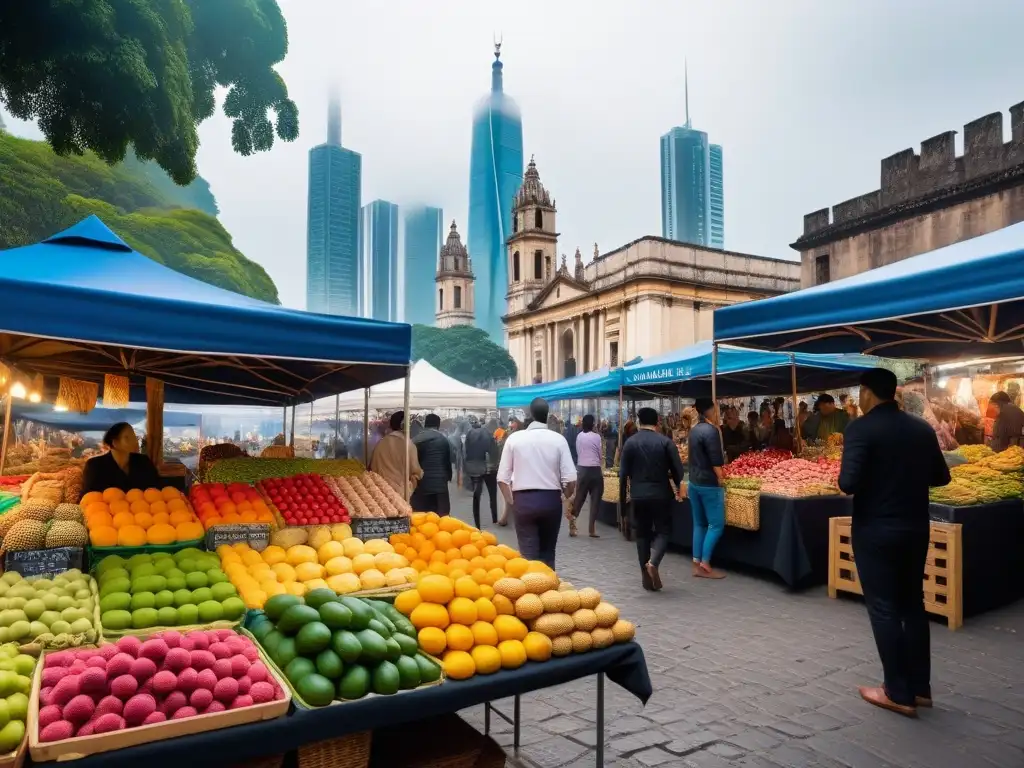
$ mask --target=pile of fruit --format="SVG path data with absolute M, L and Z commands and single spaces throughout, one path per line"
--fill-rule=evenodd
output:
M 172 555 L 167 553 L 138 554 L 126 559 L 116 555 L 105 557 L 95 568 L 99 589 L 101 621 L 105 631 L 141 630 L 156 627 L 168 627 L 207 624 L 222 620 L 237 621 L 245 613 L 245 606 L 215 555 L 192 548 L 186 548 Z
M 33 473 L 24 483 L 21 490 L 22 501 L 43 500 L 58 503 L 77 503 L 80 497 L 83 478 L 83 469 L 79 466 L 71 466 L 55 471 L 41 471 Z
M 989 446 L 981 444 L 962 445 L 954 451 L 970 462 L 974 463 L 986 458 L 994 456 L 995 452 Z
M 770 448 L 763 451 L 744 453 L 728 464 L 723 470 L 726 479 L 741 478 L 760 478 L 769 470 L 781 463 L 793 459 L 792 452 L 774 448 Z
M 72 503 L 60 503 L 47 499 L 34 498 L 21 503 L 10 509 L 0 517 L 0 536 L 3 540 L 0 552 L 32 550 L 62 547 L 85 547 L 88 542 L 88 531 L 83 523 L 84 517 L 82 507 Z
M 245 456 L 220 460 L 211 465 L 205 477 L 208 482 L 253 484 L 265 479 L 291 477 L 302 474 L 313 474 L 336 477 L 360 475 L 365 469 L 361 462 L 355 459 L 262 458 L 257 458 Z
M 116 488 L 109 488 L 101 492 L 86 493 L 81 501 L 91 544 L 95 547 L 165 545 L 202 539 L 205 533 L 203 526 L 196 517 L 183 494 L 173 486 L 161 489 L 131 490 L 126 493 Z
M 275 522 L 272 512 L 258 491 L 251 486 L 239 483 L 226 485 L 218 483 L 192 485 L 189 500 L 205 530 L 217 524 L 266 523 L 271 524 Z
M 368 471 L 360 475 L 355 475 L 348 477 L 326 478 L 327 482 L 337 497 L 354 518 L 382 518 L 409 517 L 412 512 L 411 506 L 377 473 Z
M 997 454 L 993 454 L 977 461 L 977 464 L 987 468 L 1006 473 L 1015 473 L 1024 472 L 1024 448 L 1015 445 L 1007 448 Z
M 15 641 L 21 643 L 37 642 L 47 646 L 65 646 L 96 642 L 98 638 L 95 622 L 96 613 L 95 586 L 89 576 L 73 568 L 52 579 L 39 577 L 24 579 L 17 572 L 7 571 L 0 579 L 0 643 Z
M 305 543 L 290 544 L 287 548 L 273 543 L 260 553 L 252 549 L 244 542 L 218 547 L 222 567 L 238 590 L 247 608 L 262 608 L 270 597 L 285 595 L 302 596 L 317 589 L 330 589 L 332 594 L 345 595 L 361 591 L 403 586 L 415 581 L 417 574 L 406 558 L 395 553 L 393 545 L 382 539 L 372 539 L 365 542 L 352 536 L 347 524 L 339 524 L 335 535 L 326 527 L 316 529 Z
M 1002 500 L 1024 498 L 1024 483 L 1019 472 L 1012 469 L 1008 471 L 1001 471 L 990 467 L 994 462 L 997 466 L 1016 467 L 1020 457 L 1011 456 L 1001 461 L 997 461 L 1003 454 L 994 454 L 975 463 L 955 466 L 950 469 L 951 481 L 947 486 L 932 488 L 930 492 L 930 500 L 935 503 L 956 506 L 992 503 Z
M 286 525 L 291 526 L 320 525 L 346 523 L 350 521 L 349 510 L 332 488 L 327 484 L 324 477 L 316 474 L 306 474 L 282 478 L 270 478 L 258 481 L 256 485 L 272 504 Z
M 542 562 L 525 560 L 512 548 L 494 543 L 494 537 L 450 517 L 439 518 L 435 513 L 414 513 L 411 533 L 392 536 L 390 541 L 407 557 L 416 556 L 412 566 L 422 571 L 416 587 L 395 596 L 395 606 L 415 627 L 420 648 L 443 659 L 445 672 L 453 681 L 519 667 L 527 661 L 543 662 L 554 656 L 599 649 L 632 639 L 635 629 L 630 622 L 620 619 L 617 608 L 603 601 L 595 588 L 576 590 Z
M 841 462 L 833 459 L 821 458 L 812 461 L 801 459 L 790 459 L 777 464 L 762 475 L 761 492 L 790 497 L 799 497 L 833 495 L 839 494 L 838 479 Z
M 283 689 L 261 659 L 253 641 L 226 629 L 181 633 L 169 630 L 143 640 L 133 636 L 121 637 L 115 644 L 46 654 L 43 663 L 38 717 L 39 741 L 45 743 L 93 735 L 264 704 L 285 698 Z
M 25 735 L 31 683 L 37 659 L 33 656 L 21 653 L 17 643 L 6 643 L 0 646 L 0 724 L 0 755 L 6 755 L 18 749 Z
M 305 596 L 279 595 L 269 598 L 262 613 L 251 624 L 251 632 L 303 701 L 313 707 L 325 706 L 336 700 L 360 699 L 368 693 L 390 695 L 440 680 L 441 668 L 419 650 L 415 629 L 403 615 L 387 602 L 336 595 L 327 589 L 315 589 Z

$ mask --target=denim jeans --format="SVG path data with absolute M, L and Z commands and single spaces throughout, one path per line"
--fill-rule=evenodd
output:
M 710 563 L 714 549 L 724 530 L 725 519 L 724 496 L 724 489 L 717 486 L 701 486 L 690 483 L 688 487 L 688 496 L 690 500 L 693 522 L 692 556 L 694 561 Z

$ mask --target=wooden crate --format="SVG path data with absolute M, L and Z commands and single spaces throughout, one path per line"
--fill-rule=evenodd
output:
M 945 617 L 950 630 L 955 630 L 962 626 L 962 538 L 961 525 L 933 521 L 930 526 L 930 541 L 923 578 L 925 608 L 928 612 Z M 834 599 L 840 591 L 862 595 L 863 591 L 857 573 L 852 544 L 852 517 L 832 517 L 829 522 L 829 557 L 828 594 Z

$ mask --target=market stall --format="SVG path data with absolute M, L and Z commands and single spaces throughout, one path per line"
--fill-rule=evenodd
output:
M 408 408 L 414 411 L 436 409 L 454 409 L 485 412 L 496 408 L 496 393 L 467 385 L 441 372 L 425 360 L 420 359 L 413 364 L 410 371 L 409 397 Z M 404 377 L 372 386 L 369 390 L 369 409 L 381 411 L 391 411 L 403 408 L 404 390 Z M 316 402 L 313 410 L 314 418 L 333 417 L 336 408 L 342 411 L 362 410 L 364 406 L 363 392 L 352 391 L 341 395 L 336 402 L 333 398 Z
M 1024 332 L 1024 277 L 1019 270 L 1024 224 L 1016 224 L 997 231 L 847 278 L 777 297 L 722 308 L 714 313 L 714 341 L 782 351 L 880 353 L 890 357 L 922 359 L 934 365 L 1019 356 Z M 964 535 L 962 589 L 973 598 L 968 613 L 1024 596 L 1024 583 L 1012 576 L 1022 540 L 1020 491 L 1011 488 L 1003 506 L 986 519 L 987 536 Z M 944 518 L 971 519 L 975 532 L 984 507 L 961 513 L 958 508 L 1001 499 L 1000 492 L 976 491 L 969 477 L 958 477 L 954 466 L 954 482 L 946 489 L 934 489 L 933 500 L 944 500 L 945 509 L 933 507 L 933 513 Z M 997 460 L 996 466 L 982 467 L 981 475 L 1003 491 L 1020 469 L 1013 460 L 1004 469 Z M 973 426 L 975 435 L 983 435 L 987 396 L 984 391 Z M 993 551 L 979 549 L 983 542 L 1000 539 L 1008 544 Z M 933 426 L 941 436 L 946 419 L 933 413 Z M 986 600 L 982 595 L 999 595 L 999 600 Z

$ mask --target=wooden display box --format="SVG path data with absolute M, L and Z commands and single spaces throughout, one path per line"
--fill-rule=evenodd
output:
M 26 721 L 26 734 L 17 750 L 5 755 L 0 755 L 0 768 L 22 768 L 29 751 L 28 746 L 28 724 Z
M 240 709 L 141 726 L 108 733 L 43 743 L 39 742 L 38 714 L 42 672 L 46 653 L 41 656 L 34 673 L 27 720 L 28 746 L 33 762 L 66 761 L 142 744 L 216 730 L 233 726 L 273 719 L 286 715 L 291 703 L 290 687 L 271 665 L 269 659 L 257 645 L 262 660 L 284 692 L 283 699 Z
M 930 525 L 930 541 L 923 579 L 925 608 L 928 612 L 945 617 L 950 630 L 955 630 L 962 626 L 963 620 L 962 585 L 962 542 L 961 525 L 933 521 Z M 864 595 L 857 573 L 852 544 L 852 517 L 832 517 L 829 522 L 829 554 L 828 595 L 834 599 L 840 591 Z

